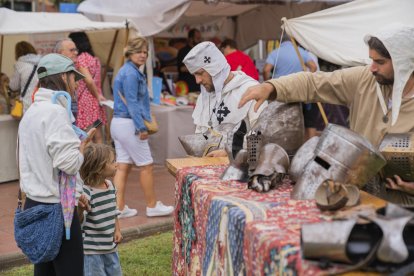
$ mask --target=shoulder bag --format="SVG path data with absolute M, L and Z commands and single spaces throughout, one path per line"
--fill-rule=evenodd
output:
M 37 264 L 54 260 L 59 253 L 63 237 L 64 227 L 62 208 L 60 203 L 52 204 L 41 204 L 22 211 L 21 191 L 19 188 L 19 197 L 18 206 L 15 212 L 14 223 L 14 234 L 17 245 L 33 264 Z
M 23 210 L 22 207 L 22 193 L 19 187 L 18 198 L 18 205 L 15 211 L 14 224 L 14 235 L 17 245 L 33 264 L 37 264 L 54 260 L 59 253 L 63 237 L 64 227 L 64 221 L 61 203 L 51 204 L 42 204 Z M 17 147 L 17 152 L 19 152 L 19 143 Z
M 156 120 L 156 117 L 151 112 L 151 122 L 148 121 L 144 119 L 144 124 L 147 129 L 149 135 L 155 134 L 158 130 L 159 129 L 158 124 Z M 118 93 L 121 99 L 126 106 L 127 106 L 127 102 L 125 97 L 122 95 L 120 91 L 118 91 Z
M 11 110 L 10 115 L 15 119 L 19 120 L 22 118 L 23 114 L 23 103 L 21 99 L 15 99 L 15 102 Z M 30 83 L 33 78 L 35 72 L 37 67 L 37 65 L 34 65 L 32 72 L 27 81 L 23 91 L 20 96 L 22 98 L 24 97 L 26 93 Z

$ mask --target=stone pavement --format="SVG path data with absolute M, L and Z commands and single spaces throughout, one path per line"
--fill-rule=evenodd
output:
M 172 230 L 173 226 L 173 220 L 172 216 L 163 217 L 147 218 L 145 214 L 145 210 L 146 206 L 143 194 L 138 179 L 138 169 L 134 168 L 131 172 L 128 180 L 126 192 L 126 203 L 130 208 L 134 208 L 138 210 L 138 215 L 130 218 L 120 219 L 121 228 L 125 241 L 140 237 L 147 236 L 159 232 Z M 10 267 L 27 263 L 27 260 L 15 243 L 13 232 L 13 223 L 14 211 L 17 205 L 18 182 L 9 182 L 5 183 L 0 183 L 0 272 Z M 154 168 L 154 175 L 155 191 L 157 196 L 157 200 L 161 200 L 165 205 L 174 205 L 174 187 L 175 179 L 167 170 L 164 166 L 156 165 Z

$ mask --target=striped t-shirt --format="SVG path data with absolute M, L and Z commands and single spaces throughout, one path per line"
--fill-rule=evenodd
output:
M 84 185 L 82 190 L 89 201 L 91 207 L 91 211 L 85 213 L 84 221 L 82 227 L 84 239 L 83 242 L 84 254 L 103 254 L 115 252 L 117 244 L 114 242 L 115 220 L 117 215 L 116 202 L 116 191 L 111 181 L 106 180 L 109 189 L 99 189 Z

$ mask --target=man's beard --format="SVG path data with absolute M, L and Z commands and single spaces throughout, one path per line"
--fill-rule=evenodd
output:
M 377 73 L 373 73 L 373 74 L 375 77 L 377 82 L 382 85 L 393 85 L 394 81 L 394 78 L 390 79 L 386 78 L 382 75 Z
M 214 86 L 214 85 L 209 86 L 211 85 L 207 86 L 204 86 L 204 88 L 205 88 L 207 92 L 211 93 L 215 91 Z

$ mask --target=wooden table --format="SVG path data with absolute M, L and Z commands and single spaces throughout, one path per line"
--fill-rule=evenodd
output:
M 169 172 L 175 177 L 178 170 L 187 167 L 197 166 L 214 165 L 224 165 L 229 164 L 228 157 L 186 157 L 188 158 L 166 159 L 166 166 Z M 359 191 L 362 193 L 360 198 L 361 204 L 370 204 L 374 205 L 378 209 L 386 206 L 386 201 L 376 197 L 363 191 Z
M 224 165 L 229 164 L 229 160 L 228 157 L 188 157 L 186 158 L 170 159 L 166 159 L 166 166 L 170 173 L 175 177 L 178 170 L 183 168 L 186 167 L 201 166 L 210 165 Z
M 276 252 L 278 257 L 291 256 L 288 258 L 296 258 L 298 263 L 301 260 L 297 238 L 299 234 L 300 224 L 315 221 L 320 213 L 312 201 L 289 201 L 289 188 L 285 186 L 279 191 L 273 190 L 266 194 L 254 193 L 244 188 L 246 184 L 235 181 L 231 183 L 220 181 L 219 176 L 223 170 L 223 166 L 218 166 L 217 171 L 210 168 L 196 166 L 215 165 L 224 165 L 229 163 L 227 158 L 206 157 L 202 158 L 189 157 L 178 159 L 166 159 L 166 165 L 171 174 L 177 177 L 176 200 L 179 204 L 180 208 L 174 218 L 174 270 L 177 274 L 195 272 L 201 273 L 205 267 L 209 268 L 211 264 L 215 264 L 212 272 L 225 271 L 230 263 L 234 269 L 237 260 L 244 262 L 247 271 L 263 271 L 263 265 L 269 260 L 281 266 L 286 261 L 273 261 L 270 254 Z M 376 208 L 384 207 L 386 202 L 361 190 L 361 205 L 371 204 Z M 229 255 L 230 248 L 244 249 L 242 257 L 236 254 Z M 351 272 L 345 275 L 379 275 L 374 273 Z M 229 241 L 241 241 L 244 245 L 231 246 Z M 227 254 L 218 254 L 216 249 L 219 244 Z M 200 177 L 186 179 L 182 177 L 189 174 Z M 219 227 L 223 222 L 228 223 L 228 227 Z M 220 237 L 230 237 L 230 233 L 234 239 L 226 238 L 222 241 Z M 257 250 L 261 250 L 261 254 L 257 255 Z M 216 224 L 219 229 L 213 230 Z M 286 228 L 290 231 L 279 231 Z M 287 245 L 295 245 L 288 248 Z
M 7 182 L 19 179 L 19 176 L 17 166 L 16 155 L 17 133 L 18 131 L 19 121 L 11 117 L 11 115 L 0 115 L 0 152 L 0 182 Z

